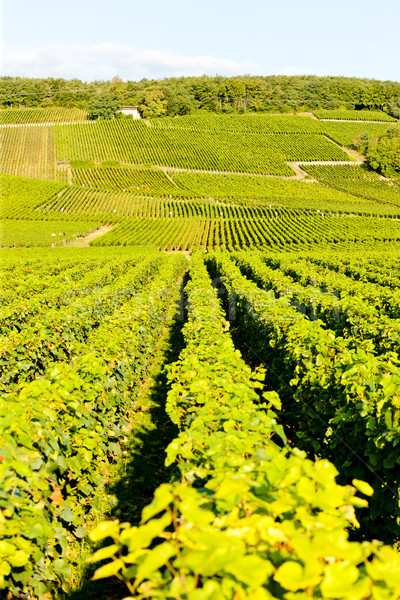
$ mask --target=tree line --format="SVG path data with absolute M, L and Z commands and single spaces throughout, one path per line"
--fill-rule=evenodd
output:
M 204 75 L 200 77 L 176 77 L 159 80 L 143 79 L 139 81 L 123 81 L 118 76 L 109 81 L 82 82 L 78 79 L 67 80 L 59 78 L 38 79 L 5 76 L 0 78 L 0 108 L 65 106 L 91 110 L 94 118 L 102 115 L 101 106 L 111 106 L 111 116 L 120 105 L 137 105 L 145 117 L 176 116 L 204 111 L 220 113 L 267 112 L 301 112 L 321 108 L 378 109 L 398 118 L 400 114 L 400 83 L 357 78 L 304 76 L 244 76 L 229 77 Z
M 384 132 L 378 137 L 371 136 L 366 133 L 360 134 L 354 141 L 354 145 L 360 152 L 366 156 L 367 162 L 370 168 L 378 172 L 387 177 L 394 177 L 400 175 L 400 131 L 398 127 L 391 128 Z

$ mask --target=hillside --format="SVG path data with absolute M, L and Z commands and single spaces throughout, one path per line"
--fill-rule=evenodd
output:
M 382 110 L 315 110 L 313 114 L 193 114 L 157 119 L 88 120 L 86 109 L 58 106 L 0 110 L 2 158 L 0 221 L 1 298 L 0 453 L 0 595 L 21 600 L 120 600 L 128 598 L 186 598 L 190 600 L 282 600 L 312 598 L 367 600 L 400 599 L 398 441 L 400 433 L 400 178 L 386 178 L 371 170 L 352 144 L 357 135 L 376 136 L 400 124 Z
M 398 128 L 396 123 L 320 121 L 307 116 L 233 115 L 186 116 L 152 121 L 123 119 L 89 122 L 82 111 L 47 109 L 35 120 L 33 110 L 19 112 L 14 124 L 8 122 L 0 131 L 4 150 L 2 160 L 4 202 L 2 206 L 3 232 L 8 226 L 7 219 L 22 219 L 29 230 L 29 222 L 45 220 L 52 235 L 52 224 L 62 220 L 77 221 L 76 233 L 96 225 L 116 224 L 115 228 L 96 244 L 153 244 L 163 249 L 228 248 L 284 246 L 324 241 L 335 242 L 398 239 L 397 217 L 400 209 L 399 183 L 371 173 L 349 148 L 357 134 L 377 135 L 390 127 Z M 16 244 L 30 243 L 20 227 L 21 235 L 14 240 Z M 24 125 L 21 120 L 25 114 L 29 122 Z M 59 243 L 47 237 L 46 243 Z

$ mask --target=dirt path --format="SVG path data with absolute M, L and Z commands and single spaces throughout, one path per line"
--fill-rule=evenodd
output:
M 324 119 L 320 118 L 319 121 L 326 122 L 333 122 L 354 123 L 374 123 L 388 125 L 395 123 L 395 121 L 379 121 L 373 120 L 375 121 L 369 120 L 360 120 L 354 119 L 356 120 L 346 119 Z
M 355 160 L 353 161 L 296 161 L 295 163 L 291 163 L 291 165 L 316 165 L 326 166 L 349 165 L 358 165 L 356 166 L 362 165 L 364 161 Z
M 164 253 L 169 254 L 180 254 L 178 253 L 185 255 L 188 260 L 190 261 L 191 259 L 191 251 L 169 251 L 165 250 Z
M 356 160 L 342 161 L 284 161 L 294 170 L 295 175 L 291 176 L 275 175 L 259 173 L 232 171 L 209 170 L 203 169 L 194 169 L 157 165 L 152 165 L 152 169 L 162 171 L 174 186 L 181 190 L 179 185 L 174 180 L 171 174 L 176 173 L 195 173 L 204 174 L 227 175 L 242 175 L 263 178 L 268 178 L 290 180 L 304 180 L 306 176 L 304 172 L 299 168 L 299 164 L 330 165 L 362 165 L 365 161 L 365 157 L 353 150 L 341 146 L 327 137 L 328 140 L 343 150 Z M 69 163 L 61 163 L 57 166 L 67 169 L 68 184 L 72 184 L 72 174 Z M 121 162 L 120 167 L 137 167 L 135 168 L 145 167 L 145 165 Z M 308 176 L 306 180 L 311 181 Z
M 165 175 L 170 182 L 176 187 L 179 189 L 181 189 L 178 185 L 172 178 L 168 173 L 167 169 L 166 168 L 162 169 L 164 170 Z
M 231 175 L 250 175 L 254 177 L 269 178 L 280 178 L 291 179 L 292 177 L 254 173 L 231 171 L 208 170 L 202 169 L 191 169 L 176 167 L 166 167 L 169 172 L 176 173 L 193 173 L 208 174 Z M 165 169 L 166 168 L 157 166 L 157 168 Z
M 86 236 L 77 238 L 70 242 L 64 245 L 66 246 L 75 247 L 85 247 L 89 246 L 89 243 L 95 239 L 107 233 L 115 227 L 115 225 L 105 225 L 94 231 Z
M 287 164 L 295 171 L 296 175 L 297 176 L 291 177 L 289 178 L 292 180 L 305 180 L 309 182 L 317 182 L 319 181 L 313 178 L 312 178 L 300 167 L 300 163 L 296 162 L 288 162 Z
M 301 112 L 299 113 L 294 113 L 298 116 L 302 116 L 311 118 L 315 120 L 319 120 L 313 113 L 309 112 Z
M 296 177 L 285 178 L 287 179 L 318 183 L 317 179 L 310 177 L 310 175 L 301 168 L 302 166 L 311 165 L 331 166 L 344 165 L 355 165 L 360 166 L 365 162 L 362 160 L 355 160 L 353 161 L 302 161 L 290 162 L 286 163 L 296 172 Z M 353 158 L 355 158 L 358 153 L 354 152 Z M 350 152 L 346 148 L 346 152 Z
M 345 149 L 343 146 L 343 150 L 353 158 L 360 163 L 365 163 L 366 159 L 367 158 L 355 150 L 351 149 L 346 147 Z

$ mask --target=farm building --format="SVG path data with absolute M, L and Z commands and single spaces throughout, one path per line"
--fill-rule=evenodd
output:
M 140 119 L 141 117 L 139 110 L 137 106 L 123 106 L 117 111 L 126 115 L 130 115 L 135 119 Z

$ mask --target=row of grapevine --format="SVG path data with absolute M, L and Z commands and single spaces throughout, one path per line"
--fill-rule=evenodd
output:
M 19 125 L 39 123 L 64 123 L 79 122 L 87 120 L 87 112 L 81 109 L 75 108 L 53 107 L 51 108 L 34 108 L 12 109 L 4 109 L 0 110 L 0 124 L 5 125 Z
M 397 351 L 400 337 L 400 319 L 393 318 L 385 313 L 381 308 L 357 295 L 340 295 L 339 291 L 320 287 L 297 281 L 301 278 L 303 282 L 312 279 L 314 270 L 312 264 L 305 264 L 301 261 L 281 261 L 278 268 L 268 267 L 259 254 L 251 254 L 247 253 L 234 254 L 233 258 L 244 274 L 254 280 L 261 287 L 272 291 L 276 297 L 287 297 L 302 313 L 307 315 L 310 320 L 321 320 L 336 334 L 349 339 L 350 347 L 355 347 L 361 342 L 368 339 L 373 341 L 375 353 L 380 354 L 390 351 Z M 274 257 L 275 265 L 278 260 Z
M 278 178 L 237 174 L 222 174 L 175 172 L 169 173 L 176 184 L 189 195 L 199 195 L 205 197 L 212 197 L 216 199 L 229 198 L 238 202 L 242 199 L 249 203 L 257 199 L 276 202 L 289 206 L 297 204 L 301 207 L 319 208 L 325 210 L 339 210 L 345 208 L 361 211 L 365 206 L 368 211 L 383 209 L 375 203 L 362 201 L 357 197 L 345 192 L 341 192 L 311 180 L 300 181 Z
M 321 239 L 322 235 L 327 239 L 332 239 L 334 235 L 329 229 L 318 231 L 316 220 L 309 220 L 305 218 L 303 224 L 301 219 L 292 222 L 292 226 L 288 228 L 288 220 L 275 217 L 271 220 L 261 219 L 254 220 L 229 218 L 209 219 L 196 218 L 139 219 L 126 219 L 115 227 L 109 233 L 94 241 L 92 245 L 155 245 L 163 250 L 186 250 L 222 248 L 231 249 L 256 246 L 282 246 L 293 243 L 311 243 Z M 193 233 L 187 238 L 189 228 Z M 341 239 L 347 239 L 344 232 Z
M 0 218 L 6 218 L 15 216 L 20 213 L 25 216 L 37 207 L 46 204 L 58 196 L 60 192 L 65 186 L 65 184 L 33 179 L 23 178 L 2 174 L 0 177 L 1 197 L 0 210 Z
M 57 158 L 62 161 L 87 159 L 97 162 L 116 160 L 126 163 L 142 165 L 146 164 L 193 169 L 202 169 L 210 171 L 233 171 L 253 173 L 268 173 L 278 175 L 293 175 L 292 170 L 285 164 L 283 155 L 275 153 L 277 147 L 269 145 L 266 137 L 255 134 L 244 137 L 234 133 L 215 134 L 208 132 L 193 132 L 188 136 L 186 132 L 176 129 L 161 129 L 149 128 L 142 121 L 126 120 L 96 122 L 90 127 L 83 125 L 73 125 L 66 127 L 55 127 L 57 144 Z M 338 149 L 331 145 L 334 153 Z
M 161 248 L 184 249 L 223 247 L 230 249 L 260 245 L 265 246 L 292 244 L 308 244 L 320 241 L 371 240 L 395 240 L 399 238 L 399 228 L 397 220 L 355 217 L 346 217 L 337 213 L 325 213 L 319 209 L 312 211 L 284 208 L 274 204 L 213 200 L 136 196 L 122 191 L 117 193 L 92 189 L 85 186 L 70 186 L 3 175 L 3 194 L 5 199 L 2 216 L 6 218 L 3 229 L 3 245 L 12 245 L 16 243 L 49 244 L 57 241 L 54 235 L 64 231 L 67 237 L 92 229 L 99 223 L 120 223 L 116 228 L 96 243 L 110 245 L 155 244 Z M 186 239 L 186 224 L 182 227 L 182 219 L 197 220 L 197 225 L 193 225 L 193 233 Z M 9 234 L 15 225 L 20 233 L 13 240 Z M 206 228 L 198 221 L 210 220 Z M 61 221 L 67 224 L 61 228 Z
M 400 182 L 383 178 L 375 172 L 359 166 L 345 165 L 329 166 L 331 167 L 316 165 L 303 165 L 303 167 L 309 174 L 326 184 L 341 191 L 349 193 L 355 196 L 372 200 L 379 205 L 391 205 L 400 206 Z
M 213 275 L 220 275 L 228 290 L 231 312 L 234 311 L 235 329 L 252 354 L 254 361 L 270 366 L 269 380 L 282 396 L 286 422 L 293 434 L 293 438 L 301 447 L 334 461 L 345 481 L 357 477 L 368 481 L 374 489 L 370 512 L 362 520 L 364 534 L 383 537 L 390 542 L 398 538 L 399 496 L 399 484 L 394 466 L 399 460 L 397 441 L 400 427 L 398 407 L 400 400 L 400 361 L 397 353 L 381 347 L 381 355 L 377 357 L 372 339 L 354 339 L 336 335 L 332 329 L 326 330 L 319 321 L 310 321 L 294 306 L 290 305 L 289 298 L 277 298 L 242 275 L 238 267 L 223 254 L 210 257 Z
M 365 133 L 372 137 L 378 137 L 390 127 L 390 128 L 399 126 L 397 124 L 385 123 L 360 123 L 326 121 L 321 124 L 324 130 L 324 134 L 342 146 L 351 147 L 356 137 L 361 134 Z
M 336 145 L 323 135 L 310 134 L 306 135 L 275 134 L 262 136 L 258 143 L 264 148 L 265 153 L 280 156 L 286 161 L 347 161 L 351 159 L 347 153 Z
M 152 123 L 152 127 L 187 130 L 189 132 L 209 131 L 214 132 L 265 133 L 314 134 L 326 135 L 342 146 L 351 147 L 356 136 L 363 133 L 367 133 L 371 136 L 379 136 L 389 127 L 397 124 L 387 122 L 377 123 L 371 122 L 367 123 L 361 122 L 357 123 L 324 121 L 302 116 L 290 115 L 248 115 L 204 115 L 186 116 L 160 119 Z M 367 114 L 373 114 L 369 110 Z M 353 111 L 357 113 L 361 111 Z
M 263 117 L 234 117 L 229 129 L 230 119 L 217 116 L 206 117 L 203 130 L 200 117 L 187 117 L 200 120 L 197 129 L 190 130 L 180 127 L 181 119 L 173 119 L 173 126 L 168 126 L 168 119 L 161 120 L 149 128 L 144 121 L 122 120 L 100 122 L 50 126 L 1 128 L 3 155 L 2 171 L 12 174 L 64 181 L 68 178 L 64 164 L 72 160 L 91 160 L 97 162 L 116 161 L 140 165 L 147 164 L 198 170 L 261 173 L 282 176 L 293 176 L 293 171 L 284 161 L 291 160 L 345 160 L 349 157 L 339 148 L 326 139 L 326 135 L 342 145 L 351 146 L 356 135 L 364 131 L 358 123 L 323 123 L 302 117 L 268 117 L 266 122 L 271 124 L 270 129 L 262 128 Z M 373 124 L 364 124 L 371 135 L 379 135 L 387 125 Z M 221 125 L 213 129 L 205 126 L 209 119 Z M 247 131 L 245 123 L 253 123 L 254 127 Z
M 56 259 L 41 260 L 38 251 L 35 252 L 35 261 L 30 264 L 26 258 L 19 268 L 23 276 L 16 286 L 12 276 L 15 269 L 15 261 L 8 261 L 6 256 L 2 256 L 1 289 L 0 329 L 2 336 L 14 329 L 19 331 L 48 308 L 57 308 L 68 305 L 75 300 L 93 293 L 95 286 L 107 284 L 127 270 L 127 264 L 124 258 L 113 259 L 110 255 L 105 261 L 97 253 L 95 266 L 93 259 L 86 257 L 77 261 L 77 255 L 66 254 L 64 249 L 63 255 L 58 255 Z M 40 268 L 40 279 L 38 279 L 38 264 Z M 138 264 L 139 259 L 135 257 Z
M 57 168 L 55 137 L 55 127 L 45 126 L 0 128 L 0 143 L 2 148 L 1 157 L 1 171 L 8 174 L 54 181 L 67 181 L 67 175 L 66 170 Z
M 261 203 L 249 203 L 224 200 L 215 202 L 211 199 L 186 199 L 140 196 L 122 192 L 115 194 L 108 192 L 73 186 L 66 189 L 48 202 L 44 202 L 35 212 L 37 216 L 41 214 L 62 212 L 66 215 L 81 214 L 95 215 L 100 214 L 119 217 L 129 216 L 155 218 L 176 217 L 201 217 L 212 218 L 227 217 L 274 218 L 282 214 L 288 214 L 293 216 L 309 214 L 316 214 L 316 211 L 293 210 L 273 204 Z
M 3 201 L 1 214 L 3 218 L 46 218 L 53 214 L 67 219 L 77 215 L 100 215 L 108 220 L 111 216 L 116 219 L 125 216 L 141 216 L 154 218 L 171 216 L 186 217 L 201 216 L 209 218 L 228 217 L 272 218 L 285 212 L 279 205 L 287 193 L 303 193 L 304 199 L 313 197 L 312 186 L 303 185 L 298 182 L 282 181 L 274 181 L 271 189 L 275 190 L 269 204 L 267 199 L 258 202 L 242 201 L 238 198 L 226 199 L 220 202 L 210 199 L 183 199 L 133 195 L 127 192 L 113 193 L 105 190 L 101 191 L 86 187 L 86 185 L 76 186 L 40 181 L 5 175 L 1 176 Z M 200 185 L 204 187 L 204 181 L 213 187 L 215 178 L 219 186 L 228 188 L 230 176 L 206 175 L 199 175 Z M 317 193 L 315 206 L 323 207 L 323 196 Z M 300 210 L 288 211 L 292 215 L 310 214 Z M 340 198 L 347 195 L 332 191 L 333 196 Z M 183 181 L 191 175 L 179 174 Z M 337 208 L 337 203 L 332 201 L 332 206 Z M 300 188 L 310 193 L 305 195 Z M 240 186 L 246 184 L 240 180 L 239 175 Z
M 151 195 L 160 195 L 176 197 L 210 197 L 218 199 L 234 198 L 236 202 L 243 199 L 254 198 L 262 199 L 266 202 L 297 208 L 305 208 L 336 212 L 351 212 L 357 214 L 397 215 L 400 193 L 395 183 L 383 181 L 375 174 L 367 172 L 357 166 L 339 165 L 335 167 L 304 165 L 305 169 L 313 176 L 330 187 L 313 182 L 304 182 L 250 175 L 176 172 L 171 171 L 168 176 L 160 169 L 142 169 L 122 167 L 81 168 L 72 170 L 73 181 L 76 185 L 120 192 L 130 192 Z M 118 209 L 118 203 L 113 200 L 114 196 L 110 201 L 110 210 Z M 103 207 L 99 212 L 106 212 Z M 128 214 L 125 209 L 121 213 Z
M 399 598 L 400 590 L 397 582 L 400 566 L 399 554 L 375 541 L 362 544 L 348 541 L 348 528 L 358 527 L 354 506 L 366 506 L 366 501 L 356 496 L 356 487 L 369 496 L 372 489 L 364 482 L 353 477 L 353 486 L 340 486 L 334 481 L 338 471 L 326 460 L 311 461 L 297 449 L 288 445 L 275 411 L 280 409 L 280 398 L 275 392 L 266 392 L 260 402 L 263 371 L 252 372 L 234 346 L 222 311 L 201 257 L 195 256 L 190 271 L 191 280 L 186 287 L 188 320 L 184 327 L 186 346 L 177 362 L 170 367 L 171 390 L 168 395 L 167 411 L 179 428 L 179 434 L 167 450 L 167 464 L 174 464 L 177 472 L 174 483 L 161 485 L 156 491 L 152 502 L 144 508 L 140 524 L 135 526 L 115 520 L 101 522 L 89 535 L 93 541 L 112 540 L 92 556 L 92 562 L 104 561 L 94 574 L 95 579 L 115 576 L 125 582 L 131 597 L 226 599 L 274 600 L 298 597 L 318 597 L 344 600 L 378 597 L 387 593 L 392 599 Z
M 193 226 L 194 234 L 190 245 L 185 244 L 187 250 L 220 248 L 230 250 L 249 247 L 255 248 L 276 246 L 281 247 L 296 245 L 306 248 L 311 244 L 347 242 L 383 240 L 400 240 L 400 229 L 397 222 L 383 220 L 375 222 L 371 219 L 365 218 L 299 214 L 281 210 L 269 218 L 258 215 L 254 218 L 247 215 L 240 217 L 213 217 L 209 219 L 189 217 L 184 220 L 180 218 L 162 218 L 158 219 L 138 218 L 125 219 L 114 227 L 109 233 L 93 242 L 96 245 L 116 245 L 155 244 L 161 249 L 175 250 L 181 249 L 186 233 L 186 229 Z
M 190 132 L 194 132 L 207 131 L 211 132 L 256 133 L 283 133 L 306 134 L 321 133 L 323 130 L 323 125 L 316 120 L 310 118 L 292 115 L 282 115 L 252 114 L 249 113 L 241 115 L 230 114 L 186 115 L 174 118 L 169 117 L 152 121 L 151 127 L 162 129 L 181 129 Z
M 66 592 L 72 569 L 67 558 L 73 556 L 72 547 L 84 537 L 89 523 L 101 515 L 107 500 L 104 481 L 109 463 L 116 460 L 130 420 L 136 419 L 132 407 L 138 387 L 149 372 L 161 338 L 166 335 L 187 260 L 181 255 L 161 258 L 153 254 L 146 258 L 132 257 L 115 262 L 102 283 L 98 272 L 93 286 L 82 278 L 79 283 L 84 285 L 68 303 L 66 296 L 71 293 L 70 282 L 60 274 L 64 285 L 58 288 L 59 303 L 51 296 L 52 308 L 33 297 L 28 301 L 27 320 L 22 328 L 17 321 L 4 339 L 2 355 L 2 399 L 0 405 L 1 457 L 2 570 L 0 576 L 0 588 L 14 594 L 27 593 L 36 597 L 63 587 Z M 85 267 L 95 267 L 96 256 Z
M 0 221 L 0 247 L 8 247 L 27 246 L 25 247 L 55 246 L 67 243 L 78 237 L 83 237 L 99 227 L 98 223 L 91 221 L 75 219 L 70 221 L 60 220 L 24 220 L 6 219 Z
M 82 125 L 56 128 L 57 153 L 60 160 L 78 160 L 83 158 L 98 162 L 114 160 L 135 164 L 148 164 L 214 171 L 233 171 L 253 173 L 266 173 L 276 175 L 292 175 L 290 168 L 283 162 L 287 160 L 349 160 L 348 155 L 322 135 L 306 134 L 295 135 L 250 133 L 242 134 L 227 132 L 191 131 L 189 136 L 186 130 L 171 128 L 150 128 L 141 122 L 119 120 L 111 122 L 99 122 L 89 128 Z
M 320 119 L 331 120 L 362 121 L 396 122 L 396 119 L 383 111 L 369 110 L 346 110 L 342 109 L 332 110 L 324 110 L 320 109 L 312 111 L 314 112 L 312 113 Z
M 1 358 L 2 363 L 1 388 L 3 392 L 16 390 L 19 383 L 31 381 L 42 374 L 57 355 L 59 360 L 67 358 L 70 354 L 69 346 L 72 340 L 83 343 L 92 330 L 96 330 L 105 316 L 118 309 L 121 299 L 116 292 L 119 288 L 127 288 L 126 274 L 129 265 L 126 260 L 120 265 L 114 264 L 102 274 L 103 282 L 96 272 L 91 279 L 101 286 L 100 291 L 96 285 L 89 285 L 71 297 L 71 302 L 65 301 L 68 296 L 70 282 L 62 278 L 59 299 L 52 299 L 51 307 L 43 303 L 42 308 L 34 318 L 23 327 L 17 326 L 7 333 L 7 344 L 3 350 Z M 150 269 L 137 260 L 136 270 L 131 271 L 129 278 L 137 276 L 140 283 L 142 268 L 147 273 Z M 30 314 L 29 308 L 30 298 L 25 314 Z M 154 273 L 157 270 L 151 265 Z
M 366 281 L 358 281 L 344 274 L 343 259 L 334 255 L 330 258 L 321 259 L 319 252 L 317 257 L 311 253 L 307 260 L 296 257 L 296 259 L 289 255 L 263 256 L 266 263 L 275 269 L 279 268 L 284 274 L 288 275 L 295 281 L 305 285 L 317 286 L 333 293 L 340 298 L 353 297 L 361 298 L 376 307 L 382 313 L 396 319 L 400 318 L 400 294 L 398 290 L 385 285 L 380 285 Z M 368 271 L 373 274 L 375 267 L 370 265 Z M 382 255 L 382 260 L 388 260 L 387 252 Z M 397 254 L 398 249 L 392 250 L 389 246 L 389 251 Z
M 97 168 L 86 168 L 72 169 L 72 180 L 75 185 L 88 186 L 93 188 L 156 195 L 164 195 L 185 196 L 190 195 L 178 187 L 166 174 L 162 169 L 152 169 L 120 167 L 99 167 Z
M 310 259 L 314 262 L 341 272 L 350 277 L 358 281 L 367 281 L 395 289 L 400 287 L 400 280 L 398 268 L 398 258 L 391 259 L 387 257 L 384 265 L 352 259 L 341 260 L 339 265 L 337 261 L 328 258 L 320 259 L 316 258 Z

